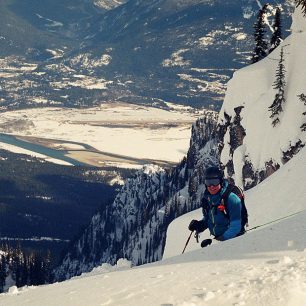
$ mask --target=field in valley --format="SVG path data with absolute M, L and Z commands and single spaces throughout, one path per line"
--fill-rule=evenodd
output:
M 189 145 L 191 125 L 202 113 L 188 107 L 180 107 L 169 104 L 170 109 L 166 110 L 138 105 L 119 103 L 107 103 L 95 108 L 85 109 L 49 108 L 32 109 L 13 111 L 2 113 L 0 120 L 0 133 L 14 135 L 18 139 L 44 147 L 64 152 L 65 155 L 83 163 L 94 166 L 113 166 L 127 168 L 137 168 L 146 163 L 155 163 L 163 166 L 179 162 L 187 152 Z M 34 151 L 22 149 L 17 145 L 6 144 L 2 142 L 0 147 L 9 151 L 25 153 L 48 159 L 47 157 Z M 54 158 L 50 161 L 62 163 Z

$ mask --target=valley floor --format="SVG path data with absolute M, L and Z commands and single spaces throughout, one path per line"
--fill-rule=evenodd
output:
M 108 103 L 95 108 L 84 109 L 51 108 L 31 109 L 7 112 L 3 113 L 0 119 L 0 133 L 13 135 L 23 141 L 58 151 L 71 158 L 83 163 L 95 166 L 112 166 L 136 168 L 148 163 L 154 163 L 164 166 L 179 162 L 186 153 L 189 145 L 191 126 L 202 113 L 186 107 L 171 106 L 171 110 L 166 110 L 130 104 L 116 103 Z M 22 150 L 16 146 L 8 145 L 0 142 L 2 149 L 34 155 L 38 154 L 34 149 Z

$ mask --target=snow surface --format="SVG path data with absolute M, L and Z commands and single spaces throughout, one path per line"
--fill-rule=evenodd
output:
M 165 260 L 156 263 L 132 268 L 127 260 L 121 260 L 113 267 L 105 264 L 91 272 L 61 283 L 36 287 L 10 288 L 9 292 L 0 295 L 0 305 L 10 306 L 15 305 L 47 306 L 122 305 L 140 306 L 161 305 L 191 306 L 212 305 L 251 305 L 304 306 L 306 299 L 306 184 L 305 176 L 306 169 L 306 147 L 283 167 L 259 185 L 246 193 L 251 227 L 298 212 L 296 215 L 286 218 L 249 232 L 241 237 L 215 244 L 202 250 L 192 239 L 184 255 L 180 255 L 189 234 L 187 226 L 192 218 L 200 218 L 201 214 L 199 210 L 187 214 L 175 220 L 170 226 L 167 237 Z
M 245 107 L 241 110 L 241 124 L 246 131 L 246 135 L 243 141 L 243 148 L 234 152 L 233 160 L 239 160 L 238 165 L 243 165 L 246 159 L 251 162 L 255 170 L 260 170 L 264 169 L 267 162 L 272 161 L 280 166 L 284 163 L 282 162 L 283 152 L 288 150 L 300 140 L 304 144 L 306 141 L 306 133 L 301 131 L 300 126 L 304 123 L 305 117 L 302 115 L 305 110 L 305 106 L 299 99 L 298 95 L 306 92 L 306 76 L 305 72 L 306 62 L 305 52 L 306 46 L 306 23 L 300 9 L 296 9 L 293 15 L 292 34 L 286 39 L 274 51 L 261 61 L 235 72 L 233 78 L 228 82 L 226 95 L 219 117 L 219 123 L 224 122 L 224 111 L 234 119 L 235 115 L 234 108 L 241 106 Z M 274 88 L 275 77 L 279 62 L 281 47 L 284 47 L 285 83 L 286 81 L 285 94 L 286 101 L 283 106 L 283 112 L 279 115 L 280 123 L 272 129 L 271 113 L 269 110 L 277 92 Z M 224 166 L 232 158 L 227 149 L 222 152 L 221 159 Z M 235 169 L 235 173 L 241 173 L 241 169 Z M 241 149 L 244 153 L 242 159 L 241 157 Z M 230 135 L 224 135 L 227 140 Z M 240 155 L 236 157 L 235 154 Z

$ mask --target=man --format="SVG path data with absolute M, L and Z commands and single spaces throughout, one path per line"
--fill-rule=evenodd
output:
M 202 232 L 208 228 L 210 232 L 217 240 L 222 241 L 234 238 L 235 237 L 244 233 L 244 226 L 242 226 L 241 213 L 241 206 L 242 206 L 240 198 L 234 193 L 230 192 L 228 196 L 226 206 L 223 197 L 229 184 L 228 181 L 223 178 L 223 171 L 219 169 L 219 167 L 214 166 L 206 169 L 205 174 L 205 180 L 206 190 L 202 199 L 203 219 L 201 220 L 192 220 L 188 227 L 190 231 Z M 210 244 L 212 242 L 209 238 L 206 243 Z

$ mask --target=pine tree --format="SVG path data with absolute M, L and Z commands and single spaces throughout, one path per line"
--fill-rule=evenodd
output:
M 297 7 L 301 6 L 302 11 L 305 17 L 306 17 L 306 0 L 295 0 L 296 6 Z
M 285 88 L 286 84 L 285 80 L 285 76 L 284 55 L 284 51 L 282 46 L 280 54 L 280 59 L 278 65 L 278 67 L 276 73 L 276 79 L 274 83 L 273 84 L 273 88 L 277 90 L 274 101 L 273 102 L 269 109 L 271 112 L 270 118 L 273 118 L 272 125 L 275 126 L 280 122 L 279 118 L 279 114 L 283 111 L 283 104 L 286 102 L 285 97 Z
M 301 102 L 303 102 L 306 107 L 306 95 L 304 94 L 302 94 L 298 96 Z M 306 123 L 303 123 L 300 128 L 301 128 L 302 131 L 306 131 Z M 306 112 L 304 112 L 303 115 L 306 116 Z
M 270 42 L 270 48 L 269 53 L 270 53 L 281 43 L 282 39 L 282 35 L 281 20 L 281 11 L 279 7 L 277 7 L 274 19 L 273 29 L 273 33 Z
M 51 252 L 52 251 L 48 250 L 46 256 L 47 257 L 43 257 L 43 279 L 44 283 L 50 283 L 52 281 L 51 278 L 51 272 L 52 270 L 51 265 L 52 259 Z
M 265 32 L 266 34 L 265 28 L 265 24 L 264 19 L 267 8 L 267 4 L 265 5 L 264 5 L 262 9 L 260 9 L 257 16 L 257 20 L 254 25 L 254 29 L 255 47 L 252 58 L 252 63 L 255 63 L 262 59 L 266 56 L 268 52 L 267 53 L 268 46 L 266 41 L 265 40 Z
M 286 84 L 285 80 L 285 76 L 284 57 L 284 53 L 283 48 L 281 48 L 279 64 L 276 73 L 276 79 L 273 85 L 274 90 L 275 89 L 279 91 L 276 93 L 275 98 L 272 104 L 269 108 L 269 109 L 272 113 L 270 117 L 271 118 L 273 118 L 280 114 L 279 113 L 283 111 L 283 109 L 282 105 L 285 103 L 284 90 Z M 279 122 L 279 118 L 275 118 L 273 122 L 273 126 L 274 126 Z
M 24 257 L 22 252 L 20 244 L 18 243 L 16 248 L 14 249 L 12 254 L 13 270 L 14 279 L 17 287 L 21 287 L 23 285 L 22 282 L 22 275 L 23 271 L 22 270 Z
M 2 293 L 4 289 L 6 277 L 7 275 L 7 268 L 8 262 L 7 264 L 6 259 L 4 255 L 0 255 L 0 293 Z

